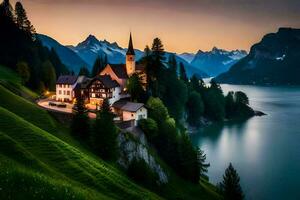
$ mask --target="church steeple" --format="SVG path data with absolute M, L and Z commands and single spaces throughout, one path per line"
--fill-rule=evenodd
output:
M 129 44 L 128 45 L 128 49 L 126 55 L 135 55 L 134 48 L 133 47 L 132 36 L 130 32 Z
M 128 45 L 128 49 L 126 55 L 126 69 L 128 76 L 131 76 L 134 72 L 135 74 L 135 54 L 133 46 L 132 37 L 130 32 L 129 44 Z

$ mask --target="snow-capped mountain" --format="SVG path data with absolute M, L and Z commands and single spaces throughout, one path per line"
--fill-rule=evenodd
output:
M 208 78 L 209 76 L 208 74 L 201 70 L 195 67 L 188 62 L 184 59 L 175 53 L 170 52 L 166 52 L 165 55 L 166 61 L 167 63 L 171 55 L 175 55 L 175 58 L 179 67 L 179 65 L 181 62 L 184 66 L 187 74 L 190 78 L 192 75 L 196 75 L 199 78 Z
M 290 28 L 284 28 L 280 28 L 276 33 L 270 33 L 265 35 L 260 42 L 253 45 L 248 55 L 231 67 L 229 71 L 220 75 L 216 79 L 218 82 L 234 84 L 250 84 L 273 85 L 300 85 L 300 81 L 299 77 L 300 71 L 300 29 Z
M 247 52 L 243 50 L 238 50 L 228 51 L 214 47 L 211 51 L 202 52 L 204 51 L 199 50 L 197 53 L 191 63 L 193 66 L 205 72 L 209 75 L 212 76 L 216 76 L 229 70 L 231 66 L 235 64 L 239 60 L 247 55 Z
M 71 70 L 77 73 L 81 67 L 86 66 L 89 68 L 90 68 L 89 64 L 88 64 L 78 56 L 75 52 L 64 46 L 52 38 L 48 36 L 40 34 L 37 35 L 38 39 L 42 42 L 43 46 L 47 47 L 50 50 L 52 47 L 55 50 L 61 60 L 63 64 L 67 66 L 69 70 Z
M 114 64 L 125 63 L 125 59 L 127 48 L 123 48 L 119 46 L 116 42 L 109 42 L 105 40 L 102 41 L 97 39 L 94 35 L 90 35 L 82 42 L 75 46 L 64 46 L 60 44 L 54 39 L 44 35 L 38 35 L 39 38 L 43 45 L 49 48 L 49 49 L 54 48 L 58 54 L 62 62 L 67 65 L 69 69 L 77 73 L 82 66 L 86 66 L 90 70 L 91 70 L 97 56 L 103 56 L 107 54 L 108 62 Z M 190 63 L 177 54 L 171 52 L 166 52 L 165 56 L 167 61 L 170 55 L 174 54 L 176 59 L 177 63 L 182 63 L 185 67 L 188 76 L 195 74 L 199 77 L 205 78 L 209 76 L 206 73 L 190 64 Z M 143 56 L 143 52 L 135 48 L 136 60 L 137 62 Z
M 84 41 L 80 43 L 76 46 L 67 46 L 72 50 L 86 62 L 91 66 L 93 65 L 95 60 L 96 60 L 97 56 L 105 56 L 106 54 L 109 63 L 115 64 L 120 63 L 124 63 L 127 49 L 125 48 L 120 47 L 116 42 L 111 43 L 105 40 L 102 41 L 97 39 L 94 35 L 89 35 Z M 139 50 L 135 50 L 137 60 L 142 57 L 143 52 Z
M 181 53 L 183 54 L 178 54 L 176 55 L 183 59 L 189 63 L 191 63 L 193 60 L 195 56 L 195 53 Z

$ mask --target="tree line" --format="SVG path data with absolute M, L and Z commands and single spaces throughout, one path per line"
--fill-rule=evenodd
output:
M 19 73 L 23 84 L 35 90 L 43 91 L 46 90 L 54 90 L 57 76 L 64 74 L 68 74 L 69 72 L 66 66 L 62 63 L 54 49 L 49 50 L 49 49 L 43 46 L 36 36 L 36 33 L 34 27 L 31 23 L 21 2 L 17 1 L 13 10 L 13 8 L 8 0 L 4 0 L 0 5 L 0 29 L 1 27 L 0 36 L 0 64 L 9 67 Z

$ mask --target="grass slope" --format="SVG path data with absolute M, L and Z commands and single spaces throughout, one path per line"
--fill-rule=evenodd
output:
M 158 197 L 131 182 L 117 170 L 107 164 L 93 158 L 83 153 L 77 149 L 49 133 L 28 122 L 15 114 L 1 107 L 0 108 L 0 127 L 2 142 L 3 139 L 11 141 L 10 144 L 13 144 L 13 150 L 9 147 L 5 149 L 5 145 L 1 145 L 1 155 L 7 157 L 8 157 L 21 165 L 29 166 L 39 172 L 66 183 L 88 190 L 96 190 L 101 193 L 95 192 L 95 200 L 101 194 L 108 196 L 114 199 L 158 199 Z M 23 170 L 14 170 L 19 175 Z
M 101 160 L 69 135 L 68 129 L 55 120 L 44 110 L 38 107 L 32 100 L 38 96 L 35 93 L 22 86 L 18 77 L 14 72 L 4 67 L 0 67 L 0 199 L 162 199 L 159 196 L 135 184 L 122 172 L 111 165 Z M 196 185 L 186 182 L 179 178 L 162 162 L 165 169 L 169 170 L 170 178 L 170 184 L 162 188 L 157 193 L 169 199 L 220 199 L 219 195 L 215 192 L 215 188 L 208 183 L 201 183 L 201 185 Z

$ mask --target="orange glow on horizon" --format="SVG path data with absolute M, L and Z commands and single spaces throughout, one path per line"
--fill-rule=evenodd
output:
M 100 41 L 105 39 L 111 42 L 116 42 L 123 47 L 127 47 L 129 31 L 133 32 L 134 47 L 143 50 L 146 45 L 151 46 L 153 38 L 158 37 L 162 40 L 166 50 L 179 53 L 188 52 L 197 52 L 199 49 L 204 50 L 211 50 L 214 46 L 228 50 L 239 49 L 249 50 L 252 45 L 260 40 L 264 34 L 277 31 L 278 27 L 285 26 L 300 27 L 300 22 L 293 15 L 293 19 L 288 16 L 277 16 L 276 20 L 270 21 L 269 17 L 260 16 L 261 14 L 248 12 L 242 10 L 241 13 L 231 13 L 223 7 L 213 6 L 204 4 L 207 8 L 199 7 L 199 11 L 184 5 L 181 1 L 176 2 L 177 7 L 167 4 L 168 0 L 163 1 L 165 4 L 153 1 L 155 3 L 147 3 L 143 1 L 137 3 L 132 0 L 127 1 L 136 3 L 126 5 L 126 1 L 114 0 L 110 1 L 100 0 L 92 0 L 90 1 L 78 0 L 71 1 L 67 0 L 57 1 L 59 0 L 23 0 L 22 2 L 30 19 L 38 32 L 50 36 L 62 44 L 67 45 L 76 45 L 85 39 L 90 34 L 94 34 Z M 186 0 L 192 4 L 198 1 Z M 10 3 L 14 5 L 15 0 Z M 257 14 L 258 18 L 254 17 Z

